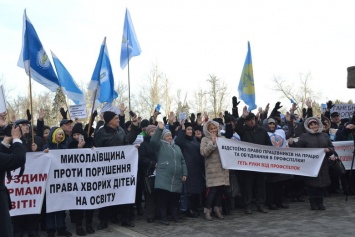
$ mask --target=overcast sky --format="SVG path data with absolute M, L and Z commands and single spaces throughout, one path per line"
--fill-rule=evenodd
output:
M 281 98 L 271 89 L 273 77 L 280 77 L 293 84 L 296 91 L 299 86 L 299 75 L 311 72 L 312 84 L 315 91 L 321 92 L 322 96 L 317 102 L 324 103 L 330 99 L 353 100 L 354 90 L 346 88 L 347 74 L 347 67 L 355 65 L 355 1 L 338 1 L 266 0 L 231 1 L 219 0 L 140 0 L 134 1 L 100 0 L 50 0 L 0 0 L 0 74 L 6 81 L 5 88 L 18 88 L 11 92 L 11 96 L 27 93 L 28 79 L 23 69 L 16 66 L 22 43 L 23 12 L 26 7 L 28 17 L 34 26 L 48 55 L 51 49 L 67 68 L 78 84 L 88 83 L 92 75 L 103 39 L 107 36 L 107 44 L 116 84 L 119 81 L 127 82 L 127 69 L 121 70 L 119 64 L 120 50 L 125 9 L 129 10 L 142 51 L 141 55 L 132 59 L 130 63 L 131 85 L 134 94 L 143 84 L 155 63 L 172 82 L 172 89 L 181 88 L 187 90 L 191 99 L 193 91 L 205 86 L 209 74 L 213 74 L 227 83 L 231 94 L 238 96 L 237 89 L 247 51 L 247 42 L 250 41 L 252 54 L 256 95 L 256 105 L 264 107 L 268 101 L 273 105 Z M 37 92 L 48 90 L 35 82 L 34 88 Z M 290 106 L 288 101 L 282 100 L 286 108 Z

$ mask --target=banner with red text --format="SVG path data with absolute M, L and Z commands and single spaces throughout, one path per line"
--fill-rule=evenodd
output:
M 48 151 L 54 155 L 48 177 L 46 192 L 47 213 L 62 210 L 87 209 L 95 209 L 107 206 L 134 203 L 135 201 L 138 160 L 138 150 L 133 145 L 127 146 L 119 146 L 102 148 L 86 149 L 71 149 L 53 150 Z
M 44 197 L 48 173 L 50 168 L 51 160 L 51 154 L 47 154 L 42 152 L 28 152 L 26 155 L 26 160 L 25 169 L 23 174 L 19 179 L 18 176 L 20 169 L 11 172 L 13 180 L 7 180 L 6 185 L 9 191 L 11 199 L 12 210 L 10 211 L 10 215 L 13 216 L 29 214 L 40 214 Z
M 351 168 L 351 164 L 353 159 L 354 145 L 354 141 L 341 141 L 339 142 L 333 142 L 334 148 L 338 155 L 340 160 L 342 161 L 344 166 L 345 166 L 346 170 L 350 170 Z M 353 169 L 355 168 L 354 166 Z M 354 165 L 355 167 L 355 164 Z
M 281 148 L 270 146 L 266 146 L 229 139 L 223 138 L 218 138 L 217 144 L 222 163 L 223 169 L 247 170 L 252 171 L 274 173 L 292 174 L 296 175 L 316 177 L 318 174 L 325 155 L 324 148 Z

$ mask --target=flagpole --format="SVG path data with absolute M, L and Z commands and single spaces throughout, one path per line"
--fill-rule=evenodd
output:
M 90 115 L 89 120 L 89 124 L 87 133 L 89 137 L 90 136 L 90 132 L 91 126 L 93 122 L 92 119 L 92 115 L 94 111 L 96 98 L 97 94 L 97 88 L 96 88 L 94 93 L 93 104 Z
M 34 143 L 34 126 L 33 111 L 32 94 L 32 86 L 31 79 L 30 64 L 30 60 L 28 61 L 29 63 L 28 65 L 29 69 L 28 67 L 29 74 L 28 72 L 29 78 L 29 86 L 30 100 L 30 104 L 31 116 L 32 114 L 31 119 L 31 129 L 32 139 L 32 143 Z
M 128 70 L 128 84 L 129 100 L 129 111 L 131 111 L 131 106 L 130 91 L 130 70 L 129 63 L 130 59 L 129 56 L 129 52 L 128 43 L 130 39 L 129 38 L 129 34 L 127 29 L 127 39 L 126 44 L 127 54 L 128 64 L 127 62 Z

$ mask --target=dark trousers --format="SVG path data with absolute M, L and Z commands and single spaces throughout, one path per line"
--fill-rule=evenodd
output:
M 214 187 L 208 187 L 206 190 L 206 196 L 205 207 L 208 209 L 212 208 L 213 206 L 220 207 L 222 206 L 222 202 L 224 190 L 224 186 L 216 186 Z
M 130 206 L 132 205 L 126 204 L 124 205 L 119 205 L 104 207 L 99 209 L 99 217 L 100 221 L 108 221 L 110 218 L 118 216 L 117 215 L 119 211 L 121 215 L 121 222 L 124 222 L 129 221 L 130 217 Z
M 266 185 L 266 204 L 270 205 L 272 204 L 281 205 L 283 201 L 283 197 L 284 193 L 283 194 L 284 188 L 284 182 L 282 181 L 278 181 L 280 182 L 268 183 Z
M 31 214 L 27 215 L 21 215 L 12 217 L 13 222 L 14 226 L 14 233 L 15 235 L 18 234 L 32 233 L 33 234 L 37 231 L 39 222 L 40 220 L 40 214 Z
M 71 214 L 74 221 L 77 227 L 78 226 L 82 226 L 82 223 L 85 215 L 85 219 L 86 225 L 92 225 L 93 217 L 94 210 L 71 210 Z
M 322 187 L 314 187 L 308 186 L 309 199 L 310 198 L 319 198 L 323 197 L 323 192 L 324 188 Z
M 8 193 L 5 187 L 0 185 L 0 227 L 1 233 L 0 235 L 3 237 L 11 237 L 13 236 L 13 232 L 10 215 L 9 212 L 9 206 L 10 202 Z
M 255 197 L 256 205 L 262 205 L 265 203 L 266 187 L 265 181 L 266 175 L 266 174 L 261 172 L 247 171 L 241 171 L 242 181 L 243 185 L 242 192 L 243 199 L 246 207 L 250 206 L 253 198 L 253 194 L 255 190 Z
M 148 219 L 149 218 L 154 218 L 156 214 L 156 202 L 155 191 L 153 191 L 152 194 L 145 194 L 145 213 Z
M 177 209 L 180 195 L 180 193 L 169 192 L 169 191 L 161 189 L 155 189 L 157 202 L 157 207 L 160 209 Z
M 66 214 L 65 211 L 58 211 L 56 212 L 47 213 L 46 216 L 46 228 L 47 232 L 55 232 L 56 230 L 60 231 L 62 230 L 66 230 L 65 221 Z

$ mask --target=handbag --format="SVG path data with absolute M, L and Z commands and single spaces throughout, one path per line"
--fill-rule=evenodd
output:
M 180 211 L 184 211 L 183 212 L 188 210 L 188 197 L 185 184 L 183 181 L 183 186 L 181 194 L 180 192 L 179 207 Z
M 346 170 L 342 162 L 339 158 L 336 158 L 334 161 L 334 168 L 337 175 L 340 176 L 344 175 L 346 172 Z
M 145 176 L 144 179 L 144 190 L 146 194 L 152 194 L 154 190 L 155 177 L 156 177 L 155 175 L 151 175 L 149 176 Z

